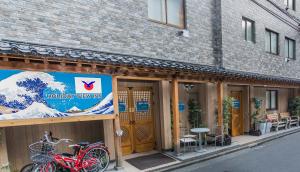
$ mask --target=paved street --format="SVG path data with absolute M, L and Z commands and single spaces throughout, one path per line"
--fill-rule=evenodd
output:
M 300 133 L 296 133 L 270 142 L 253 148 L 248 149 L 221 157 L 204 162 L 196 164 L 190 166 L 175 170 L 174 172 L 180 172 L 184 171 L 189 172 L 296 172 L 300 171 Z

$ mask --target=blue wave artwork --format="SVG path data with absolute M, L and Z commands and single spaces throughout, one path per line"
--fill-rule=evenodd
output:
M 26 119 L 35 118 L 64 117 L 72 116 L 95 115 L 113 114 L 114 112 L 113 106 L 112 85 L 112 77 L 109 75 L 86 74 L 55 72 L 39 72 L 15 70 L 0 70 L 0 120 Z

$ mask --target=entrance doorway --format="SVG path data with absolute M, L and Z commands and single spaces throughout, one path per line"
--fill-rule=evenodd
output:
M 118 92 L 119 104 L 119 110 L 121 127 L 123 131 L 122 142 L 122 151 L 124 155 L 126 155 L 134 153 L 145 152 L 153 150 L 155 146 L 154 124 L 153 109 L 153 92 L 151 87 L 139 87 L 141 88 L 133 87 L 126 88 L 120 88 Z
M 242 91 L 232 91 L 230 96 L 234 98 L 233 102 L 232 111 L 231 132 L 231 133 L 233 137 L 236 136 L 243 135 L 244 129 L 243 121 L 244 123 L 243 116 L 243 102 Z

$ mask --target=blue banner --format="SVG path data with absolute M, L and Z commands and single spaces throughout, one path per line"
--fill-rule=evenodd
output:
M 184 112 L 185 110 L 185 104 L 181 102 L 180 102 L 178 106 L 179 106 L 179 112 Z
M 126 103 L 124 102 L 119 101 L 118 105 L 119 107 L 119 112 L 126 112 Z
M 148 112 L 149 110 L 149 102 L 147 101 L 140 101 L 136 102 L 136 111 L 139 112 Z
M 114 113 L 113 105 L 112 86 L 112 77 L 109 75 L 86 74 L 55 72 L 39 72 L 15 70 L 0 70 L 0 120 L 26 119 L 35 118 L 61 117 L 91 115 L 112 114 Z

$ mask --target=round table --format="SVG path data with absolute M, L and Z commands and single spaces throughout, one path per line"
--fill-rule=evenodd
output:
M 196 151 L 198 152 L 203 151 L 202 148 L 202 139 L 201 134 L 204 133 L 208 133 L 210 130 L 207 128 L 192 128 L 190 131 L 194 133 L 198 133 L 199 137 L 198 140 L 199 144 L 198 142 L 199 146 L 199 150 Z

